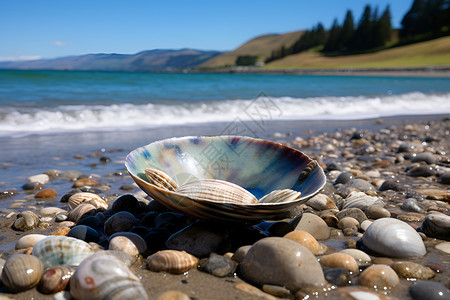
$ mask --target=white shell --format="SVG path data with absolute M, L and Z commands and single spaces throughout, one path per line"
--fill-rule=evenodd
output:
M 331 209 L 338 209 L 334 202 L 326 195 L 320 193 L 315 196 L 309 199 L 306 203 L 306 204 L 319 211 Z
M 16 250 L 24 249 L 28 248 L 33 247 L 41 240 L 48 237 L 46 235 L 38 234 L 30 234 L 23 236 L 17 240 L 15 247 Z
M 411 257 L 423 257 L 426 253 L 426 248 L 420 236 L 411 226 L 404 222 L 397 219 L 389 218 L 382 218 L 374 221 L 367 229 L 363 236 L 363 245 L 373 251 L 388 257 L 400 257 L 404 258 Z
M 371 196 L 368 195 L 363 192 L 352 191 L 347 197 L 344 201 L 343 208 L 341 209 L 353 208 L 355 207 L 360 209 L 363 210 L 367 209 L 369 206 L 374 205 L 379 205 L 384 207 L 384 204 L 382 200 L 377 197 Z
M 68 199 L 68 210 L 69 212 L 74 209 L 79 205 L 82 203 L 86 204 L 90 204 L 94 206 L 96 209 L 101 208 L 105 210 L 109 209 L 108 208 L 108 205 L 105 200 L 104 200 L 99 196 L 93 193 L 85 192 L 81 192 L 73 195 Z
M 81 240 L 75 238 L 63 236 L 50 236 L 36 243 L 31 254 L 37 257 L 43 262 L 45 269 L 59 265 L 65 265 L 76 266 L 84 259 L 95 252 L 89 244 Z
M 126 299 L 135 300 L 148 299 L 148 296 L 139 279 L 127 266 L 114 256 L 106 253 L 105 251 L 101 251 L 87 258 L 78 266 L 77 270 L 70 280 L 70 291 L 72 296 L 76 299 Z
M 254 204 L 259 201 L 249 192 L 243 188 L 233 183 L 227 181 L 212 179 L 204 179 L 187 183 L 179 187 L 176 191 L 178 193 L 199 201 L 208 201 L 224 203 L 241 204 Z
M 121 240 L 126 243 L 130 242 L 136 248 L 137 254 L 141 254 L 145 252 L 147 249 L 147 244 L 145 240 L 140 236 L 139 235 L 132 232 L 117 232 L 110 236 L 109 241 L 110 242 L 109 247 L 110 250 L 117 250 L 127 252 L 122 249 L 119 248 L 122 248 L 127 249 L 128 246 L 124 247 L 119 245 L 121 244 L 117 244 L 112 247 L 116 249 L 111 249 L 111 245 L 114 238 L 118 237 L 122 237 L 128 239 L 126 240 Z M 132 255 L 134 254 L 128 253 Z M 133 248 L 132 246 L 129 247 Z
M 144 169 L 149 183 L 161 188 L 166 189 L 170 191 L 175 191 L 178 187 L 177 183 L 175 183 L 171 177 L 165 173 L 159 170 L 151 168 Z
M 301 194 L 302 193 L 289 189 L 285 189 L 281 190 L 275 190 L 266 195 L 259 199 L 258 203 L 277 203 L 290 202 L 295 200 L 299 198 Z

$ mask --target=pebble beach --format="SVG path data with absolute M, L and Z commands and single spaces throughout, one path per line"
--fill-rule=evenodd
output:
M 299 150 L 318 162 L 326 174 L 327 182 L 317 195 L 285 213 L 282 217 L 253 224 L 214 223 L 202 221 L 168 209 L 143 192 L 134 182 L 124 167 L 125 156 L 132 150 L 155 141 L 176 136 L 220 134 L 227 124 L 161 128 L 148 131 L 30 136 L 25 138 L 3 139 L 0 185 L 0 262 L 3 268 L 0 290 L 2 299 L 90 299 L 108 297 L 143 299 L 427 299 L 448 299 L 450 295 L 449 269 L 450 265 L 450 119 L 448 115 L 405 116 L 346 121 L 270 121 L 258 136 Z

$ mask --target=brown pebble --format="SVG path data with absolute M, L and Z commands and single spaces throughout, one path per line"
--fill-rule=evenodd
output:
M 191 298 L 183 292 L 174 290 L 169 290 L 171 291 L 167 291 L 158 296 L 157 296 L 155 300 L 190 300 Z
M 52 189 L 43 189 L 36 193 L 34 197 L 37 198 L 56 198 L 57 196 L 57 192 Z
M 382 264 L 390 266 L 394 264 L 394 261 L 392 259 L 384 257 L 375 257 L 372 259 L 372 263 L 375 264 Z
M 237 289 L 247 293 L 256 297 L 258 297 L 258 299 L 272 300 L 276 300 L 277 298 L 264 292 L 253 286 L 249 284 L 245 283 L 240 283 L 234 286 Z
M 398 215 L 397 218 L 398 219 L 405 222 L 420 222 L 424 221 L 425 217 L 426 216 L 420 215 Z
M 89 178 L 84 178 L 76 180 L 74 184 L 73 183 L 73 188 L 77 188 L 85 186 L 97 186 L 100 184 L 97 181 Z
M 84 155 L 78 154 L 73 156 L 75 157 L 73 158 L 78 159 L 83 159 L 84 157 Z
M 420 279 L 425 280 L 433 278 L 435 276 L 435 272 L 430 268 L 417 263 L 406 261 L 408 262 L 396 262 L 391 266 L 396 272 L 396 273 L 404 278 L 409 279 Z
M 65 226 L 67 227 L 62 227 L 58 229 L 57 229 L 49 234 L 49 235 L 66 236 L 70 230 L 72 228 Z

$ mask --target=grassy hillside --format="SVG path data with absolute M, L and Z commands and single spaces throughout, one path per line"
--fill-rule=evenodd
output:
M 322 69 L 345 68 L 394 68 L 417 67 L 440 66 L 450 66 L 450 36 L 410 45 L 397 47 L 373 53 L 354 55 L 332 57 L 328 57 L 318 52 L 303 52 L 288 56 L 282 59 L 274 61 L 266 65 L 265 68 L 270 69 Z
M 258 56 L 258 61 L 264 61 L 268 57 L 269 57 L 272 51 L 278 49 L 283 46 L 288 47 L 292 45 L 303 33 L 303 31 L 298 31 L 282 34 L 273 34 L 263 35 L 250 40 L 233 51 L 222 54 L 204 63 L 201 67 L 208 68 L 213 68 L 229 66 L 233 66 L 238 56 L 245 55 Z

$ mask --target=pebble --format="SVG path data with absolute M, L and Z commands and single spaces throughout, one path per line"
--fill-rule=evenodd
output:
M 401 209 L 407 211 L 415 212 L 420 213 L 422 212 L 422 209 L 415 198 L 407 198 L 402 204 Z
M 78 188 L 86 186 L 94 187 L 99 186 L 99 183 L 95 180 L 88 178 L 83 178 L 75 181 L 72 187 L 74 188 Z
M 395 270 L 398 275 L 404 278 L 409 279 L 416 279 L 427 280 L 432 278 L 435 276 L 435 272 L 430 268 L 413 262 L 408 261 L 406 262 L 394 262 L 394 263 L 391 267 Z
M 245 256 L 248 252 L 251 247 L 251 245 L 245 245 L 247 246 L 242 246 L 238 248 L 235 252 L 232 257 L 233 260 L 238 263 L 238 264 L 242 262 Z
M 84 225 L 77 225 L 70 229 L 70 230 L 67 234 L 67 236 L 76 238 L 84 241 L 89 243 L 90 242 L 98 242 L 100 238 L 100 234 L 94 229 L 88 226 Z
M 358 231 L 359 225 L 359 221 L 352 217 L 345 217 L 341 219 L 340 219 L 337 225 L 339 229 L 346 229 L 348 228 Z
M 121 241 L 126 243 L 126 247 L 122 246 L 118 246 L 116 247 L 120 248 L 122 247 L 126 249 L 128 247 L 128 243 L 132 243 L 134 245 L 132 246 L 130 245 L 131 248 L 135 247 L 137 251 L 137 254 L 142 254 L 146 252 L 147 250 L 147 244 L 145 240 L 142 237 L 135 233 L 131 232 L 117 232 L 110 236 L 109 241 L 109 247 L 111 248 L 111 243 L 114 238 L 119 237 L 123 237 L 127 239 Z M 119 250 L 124 252 L 128 252 L 129 251 L 124 251 L 119 249 L 114 249 L 116 250 Z M 117 246 L 112 246 L 114 248 Z M 118 240 L 119 242 L 122 240 Z M 115 250 L 111 249 L 110 250 Z
M 339 286 L 345 286 L 350 284 L 351 282 L 351 275 L 349 271 L 347 269 L 343 268 L 332 268 L 330 269 L 324 269 L 324 275 L 326 280 L 330 283 Z
M 233 275 L 238 265 L 231 259 L 224 256 L 215 254 L 216 253 L 211 253 L 209 257 L 205 262 L 200 264 L 200 269 L 204 271 L 217 277 L 224 277 Z
M 438 212 L 434 212 L 426 216 L 419 230 L 424 233 L 429 237 L 434 237 L 442 239 L 449 240 L 450 238 L 450 216 Z
M 336 184 L 347 184 L 350 180 L 354 179 L 354 175 L 352 173 L 348 172 L 343 172 L 336 178 L 335 183 Z
M 450 290 L 443 285 L 443 284 L 439 282 L 425 281 L 421 281 L 423 282 L 418 282 L 412 285 L 408 289 L 409 295 L 415 300 L 421 300 L 425 299 L 430 300 L 439 300 L 450 299 Z
M 408 152 L 418 152 L 423 148 L 421 144 L 416 143 L 412 142 L 403 142 L 397 149 L 397 153 Z
M 290 291 L 284 287 L 283 286 L 273 285 L 272 285 L 267 284 L 262 286 L 262 290 L 267 293 L 274 296 L 284 298 L 288 298 L 290 295 Z
M 336 213 L 336 216 L 339 220 L 342 219 L 346 217 L 351 217 L 357 220 L 360 224 L 364 221 L 367 220 L 367 217 L 365 213 L 360 209 L 355 207 L 356 208 L 350 208 L 344 209 Z
M 121 212 L 116 213 L 109 218 L 105 223 L 104 226 L 104 230 L 105 234 L 109 236 L 117 232 L 128 231 L 134 226 L 138 223 L 139 220 L 130 213 L 125 211 L 121 211 Z
M 3 268 L 2 275 L 2 282 L 10 292 L 18 292 L 25 291 L 32 288 L 38 284 L 44 272 L 44 266 L 40 259 L 36 257 L 31 255 L 21 254 L 13 254 L 7 259 Z
M 164 292 L 156 297 L 155 300 L 191 300 L 191 298 L 186 294 L 180 291 L 175 290 L 172 290 Z
M 36 193 L 34 197 L 37 198 L 41 199 L 44 198 L 56 198 L 57 196 L 57 192 L 55 190 L 51 189 L 43 189 Z
M 448 172 L 445 172 L 441 174 L 439 174 L 439 177 L 437 179 L 438 183 L 449 185 L 450 185 L 450 172 L 446 171 Z
M 284 286 L 292 292 L 294 292 L 304 287 L 319 287 L 326 284 L 322 269 L 313 254 L 306 248 L 298 243 L 285 238 L 273 237 L 269 237 L 257 241 L 250 249 L 240 265 L 240 271 L 245 278 L 260 285 L 269 284 Z
M 417 153 L 412 156 L 411 161 L 412 162 L 424 162 L 428 164 L 435 164 L 436 162 L 436 160 L 433 154 L 429 152 L 420 152 L 422 153 Z
M 339 253 L 343 253 L 351 256 L 354 258 L 358 265 L 359 266 L 363 266 L 372 263 L 372 261 L 369 255 L 362 251 L 357 249 L 346 249 L 339 251 Z
M 382 185 L 379 187 L 379 191 L 385 191 L 390 190 L 394 191 L 401 192 L 406 190 L 404 186 L 397 180 L 391 179 L 387 179 L 389 180 L 384 181 Z
M 356 189 L 362 192 L 372 191 L 376 190 L 374 186 L 372 184 L 365 180 L 358 178 L 357 178 L 350 180 L 346 185 L 347 187 Z
M 143 212 L 143 208 L 141 205 L 141 203 L 134 195 L 130 194 L 126 194 L 117 198 L 113 203 L 111 209 L 113 214 L 122 211 L 126 211 L 136 216 L 141 213 Z
M 327 240 L 330 236 L 330 229 L 323 219 L 314 214 L 310 213 L 304 213 L 299 217 L 300 219 L 298 223 L 295 228 L 295 230 L 305 231 L 309 233 L 318 240 Z M 293 222 L 298 221 L 294 219 Z
M 355 259 L 351 256 L 347 254 L 340 252 L 336 252 L 338 253 L 334 253 L 320 257 L 320 261 L 319 261 L 322 266 L 330 268 L 343 268 L 354 274 L 358 273 L 359 271 L 359 267 Z
M 23 236 L 17 240 L 16 244 L 15 245 L 15 249 L 18 250 L 27 248 L 34 247 L 35 244 L 48 236 L 41 234 L 28 234 L 24 236 Z
M 34 182 L 40 183 L 40 184 L 44 185 L 49 182 L 50 179 L 48 175 L 44 174 L 38 174 L 36 175 L 35 175 L 28 177 L 27 182 L 33 183 Z
M 437 249 L 447 254 L 450 254 L 450 242 L 443 242 L 438 244 L 434 247 Z
M 390 267 L 386 265 L 378 264 L 377 265 L 373 265 L 369 267 L 362 272 L 358 278 L 358 284 L 364 286 L 371 288 L 375 288 L 381 290 L 388 288 L 396 287 L 399 283 L 399 278 L 395 271 Z
M 54 215 L 64 213 L 66 213 L 66 210 L 56 207 L 44 207 L 38 212 L 42 215 Z
M 212 252 L 216 252 L 227 235 L 226 231 L 222 228 L 218 226 L 212 226 L 206 223 L 199 222 L 193 224 L 174 234 L 167 240 L 166 245 L 168 249 L 185 251 L 197 257 L 208 257 Z
M 365 211 L 368 218 L 373 219 L 387 218 L 391 217 L 391 213 L 388 210 L 381 206 L 377 205 L 371 205 Z
M 315 255 L 321 255 L 325 253 L 327 249 L 327 247 L 326 246 L 320 243 L 309 233 L 305 231 L 298 230 L 294 230 L 284 235 L 284 238 L 286 238 L 294 241 L 299 243 L 308 249 Z
M 249 284 L 245 283 L 239 283 L 235 285 L 234 288 L 247 293 L 250 295 L 259 299 L 268 300 L 275 300 L 279 299 L 275 297 L 262 291 L 259 289 Z
M 407 175 L 413 177 L 429 177 L 435 175 L 436 172 L 435 171 L 433 167 L 426 165 L 419 165 L 421 166 L 414 167 L 407 171 Z
M 323 194 L 317 194 L 317 195 L 309 199 L 306 203 L 306 204 L 319 211 L 331 209 L 338 209 L 336 205 L 327 195 Z
M 39 182 L 28 182 L 21 186 L 24 191 L 32 191 L 42 189 L 44 186 L 45 185 Z

